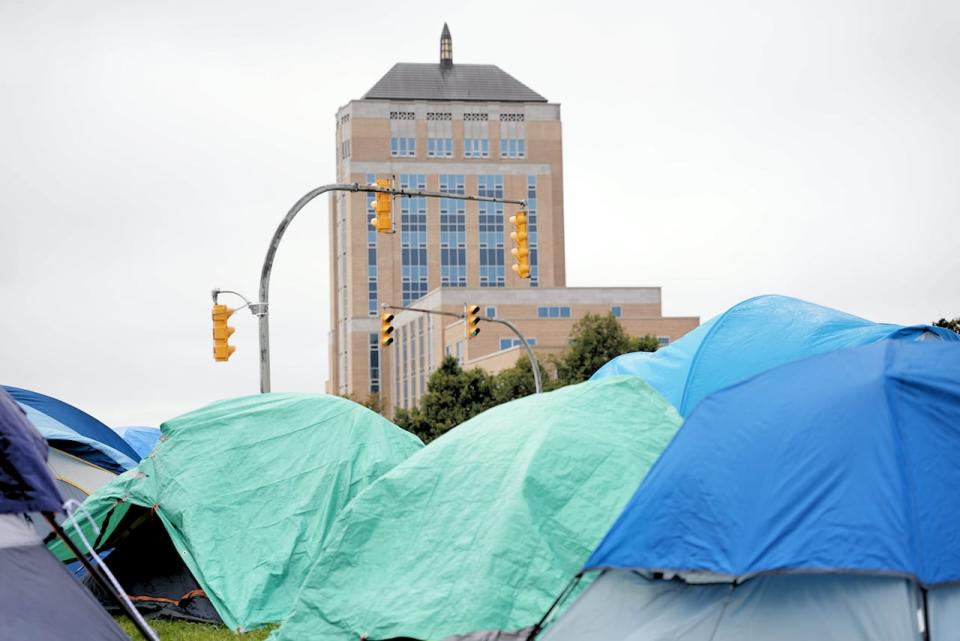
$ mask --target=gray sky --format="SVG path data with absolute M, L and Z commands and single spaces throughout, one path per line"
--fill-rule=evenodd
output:
M 0 381 L 56 395 L 115 425 L 154 424 L 215 399 L 257 392 L 256 320 L 245 311 L 234 316 L 236 353 L 227 365 L 212 362 L 208 292 L 214 285 L 254 294 L 268 237 L 291 204 L 308 189 L 335 180 L 334 115 L 337 107 L 361 95 L 396 62 L 434 62 L 443 21 L 450 22 L 456 62 L 495 63 L 563 108 L 568 285 L 578 286 L 662 286 L 665 314 L 710 317 L 743 299 L 763 293 L 789 294 L 880 321 L 917 323 L 960 314 L 960 3 L 915 1 L 532 3 L 263 2 L 0 0 L 0 184 L 2 188 Z M 316 202 L 293 225 L 279 252 L 271 290 L 274 389 L 322 392 L 327 373 L 328 292 L 326 203 Z

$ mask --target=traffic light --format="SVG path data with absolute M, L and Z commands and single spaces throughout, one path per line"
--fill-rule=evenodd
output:
M 389 312 L 384 312 L 381 316 L 380 343 L 382 347 L 386 347 L 390 345 L 395 341 L 393 336 L 394 330 L 392 323 L 395 315 Z
M 465 332 L 468 339 L 471 339 L 478 335 L 480 331 L 479 324 L 480 320 L 480 307 L 477 305 L 465 305 Z
M 370 206 L 374 211 L 375 216 L 371 218 L 370 223 L 378 233 L 394 233 L 392 213 L 392 195 L 388 193 L 376 192 L 374 200 L 370 201 Z M 391 187 L 391 181 L 388 179 L 377 179 L 376 184 L 378 187 L 387 188 Z
M 514 226 L 514 231 L 511 232 L 510 236 L 515 245 L 511 252 L 515 258 L 515 262 L 512 267 L 513 271 L 521 278 L 530 278 L 529 241 L 527 227 L 527 215 L 525 211 L 518 211 L 515 215 L 510 217 L 510 221 Z
M 221 362 L 228 361 L 231 355 L 235 352 L 236 347 L 228 344 L 230 336 L 235 332 L 235 328 L 227 325 L 228 318 L 236 311 L 224 305 L 214 303 L 212 311 L 214 344 L 213 351 L 215 361 Z

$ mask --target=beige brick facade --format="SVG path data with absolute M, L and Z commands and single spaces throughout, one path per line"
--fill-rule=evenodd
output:
M 573 323 L 587 312 L 609 313 L 614 306 L 622 307 L 622 321 L 629 334 L 653 334 L 674 340 L 697 325 L 698 318 L 662 318 L 659 288 L 565 290 L 562 136 L 559 105 L 542 100 L 446 100 L 367 98 L 349 102 L 336 113 L 338 182 L 366 184 L 379 177 L 409 182 L 406 186 L 440 192 L 442 179 L 452 186 L 462 182 L 464 194 L 479 195 L 482 185 L 501 187 L 504 199 L 530 200 L 528 210 L 537 227 L 530 244 L 537 251 L 531 280 L 518 279 L 512 270 L 509 217 L 519 209 L 516 205 L 489 206 L 467 201 L 460 208 L 447 204 L 447 227 L 442 231 L 440 199 L 398 199 L 394 201 L 395 234 L 372 234 L 367 194 L 341 193 L 331 199 L 331 326 L 328 392 L 363 399 L 378 391 L 388 408 L 411 405 L 422 395 L 426 378 L 448 352 L 456 354 L 458 339 L 463 337 L 462 322 L 449 318 L 403 312 L 397 316 L 398 341 L 393 347 L 377 349 L 381 305 L 438 305 L 440 310 L 461 311 L 465 301 L 496 308 L 498 315 L 516 322 L 524 333 L 537 339 L 537 349 L 546 353 L 563 350 Z M 501 340 L 509 335 L 502 326 L 486 324 L 479 336 L 461 347 L 463 361 L 496 371 L 515 362 L 517 347 L 502 349 Z M 542 319 L 537 316 L 539 306 L 570 306 L 570 318 Z M 461 273 L 449 265 L 460 262 L 442 249 L 445 237 L 449 248 L 466 250 Z M 453 277 L 466 276 L 459 287 L 444 286 L 444 254 Z M 486 158 L 469 153 L 485 144 Z M 464 226 L 460 236 L 450 232 L 458 221 Z M 501 155 L 501 132 L 509 142 Z M 431 156 L 435 143 L 443 149 Z M 495 282 L 499 269 L 503 283 Z

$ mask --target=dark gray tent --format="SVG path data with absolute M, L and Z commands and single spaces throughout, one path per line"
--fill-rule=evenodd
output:
M 124 640 L 128 638 L 88 591 L 84 589 L 42 543 L 26 515 L 32 512 L 49 514 L 61 510 L 62 500 L 46 465 L 47 444 L 26 419 L 22 411 L 4 390 L 0 390 L 0 578 L 0 632 L 4 639 L 29 639 L 33 641 L 59 641 L 63 639 L 99 641 Z

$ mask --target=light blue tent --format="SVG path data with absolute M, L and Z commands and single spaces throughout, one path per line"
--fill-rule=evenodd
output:
M 142 458 L 149 456 L 158 442 L 161 436 L 161 430 L 157 427 L 126 426 L 128 427 L 117 428 L 117 432 L 137 453 Z
M 626 354 L 610 361 L 594 374 L 593 379 L 626 374 L 642 378 L 669 400 L 683 416 L 688 416 L 702 399 L 712 393 L 771 368 L 803 358 L 842 348 L 867 344 L 886 339 L 913 341 L 931 340 L 958 341 L 960 336 L 948 329 L 924 325 L 906 326 L 876 323 L 842 312 L 786 296 L 766 295 L 743 301 L 697 328 L 679 340 L 653 354 L 641 353 Z
M 687 419 L 584 568 L 603 572 L 544 637 L 548 641 L 662 639 L 681 641 L 821 640 L 868 641 L 943 641 L 960 638 L 960 420 L 960 344 L 883 341 L 877 344 L 836 351 L 785 365 L 707 397 Z

